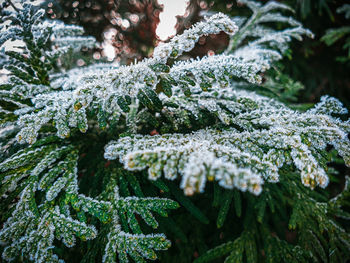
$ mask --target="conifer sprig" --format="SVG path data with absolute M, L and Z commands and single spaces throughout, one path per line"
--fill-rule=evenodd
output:
M 53 120 L 58 136 L 64 138 L 70 135 L 71 127 L 77 127 L 83 133 L 88 129 L 88 120 L 87 116 L 91 112 L 97 113 L 97 120 L 102 128 L 119 121 L 120 116 L 126 115 L 127 123 L 131 131 L 135 132 L 134 124 L 136 111 L 143 107 L 153 112 L 160 112 L 164 107 L 160 92 L 170 97 L 175 93 L 183 93 L 187 96 L 195 92 L 198 87 L 207 92 L 216 82 L 223 86 L 227 86 L 232 77 L 241 78 L 253 83 L 260 83 L 261 79 L 260 73 L 268 69 L 272 62 L 281 58 L 279 51 L 283 51 L 281 46 L 276 50 L 269 47 L 269 43 L 274 48 L 274 41 L 282 45 L 287 45 L 292 36 L 299 38 L 304 34 L 310 33 L 300 27 L 288 29 L 284 31 L 273 31 L 276 36 L 260 35 L 251 45 L 241 47 L 232 54 L 228 55 L 223 54 L 210 57 L 205 57 L 197 60 L 179 61 L 170 68 L 167 64 L 169 58 L 176 59 L 184 52 L 192 49 L 201 35 L 216 34 L 223 31 L 231 35 L 239 34 L 237 26 L 226 16 L 222 14 L 217 14 L 195 25 L 167 43 L 159 45 L 154 51 L 153 57 L 129 66 L 122 66 L 118 68 L 101 68 L 86 72 L 79 72 L 78 78 L 73 74 L 74 80 L 70 81 L 66 74 L 65 92 L 53 92 L 37 96 L 32 100 L 38 112 L 22 115 L 19 122 L 23 128 L 17 138 L 22 141 L 31 143 L 35 141 L 39 129 Z M 268 8 L 280 8 L 280 5 L 273 5 Z M 243 41 L 245 35 L 239 37 Z M 63 82 L 55 80 L 58 84 Z M 68 83 L 72 83 L 69 88 Z
M 267 109 L 265 103 L 257 104 L 253 110 L 240 112 L 238 107 L 231 121 L 241 129 L 228 129 L 221 132 L 213 129 L 202 130 L 191 134 L 168 134 L 152 136 L 143 136 L 123 137 L 117 142 L 112 142 L 105 148 L 105 159 L 119 159 L 126 169 L 135 170 L 148 169 L 149 179 L 156 180 L 163 174 L 165 178 L 174 180 L 178 175 L 182 176 L 181 188 L 188 194 L 204 191 L 204 187 L 207 180 L 217 180 L 221 186 L 232 189 L 234 187 L 244 191 L 248 190 L 253 193 L 259 194 L 264 180 L 278 182 L 279 178 L 278 170 L 285 164 L 293 163 L 300 172 L 302 182 L 306 186 L 313 188 L 317 186 L 326 187 L 329 180 L 319 151 L 324 151 L 328 143 L 332 144 L 349 167 L 349 140 L 347 135 L 350 131 L 349 123 L 332 117 L 331 114 L 343 114 L 347 111 L 338 100 L 328 97 L 323 97 L 320 103 L 305 113 L 300 113 L 289 109 L 278 102 L 274 108 L 272 102 Z M 212 111 L 218 110 L 213 106 Z

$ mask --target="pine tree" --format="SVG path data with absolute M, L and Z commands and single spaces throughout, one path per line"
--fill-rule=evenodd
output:
M 157 252 L 170 248 L 171 242 L 165 235 L 181 240 L 178 246 L 182 252 L 172 259 L 182 262 L 191 261 L 191 237 L 184 233 L 190 222 L 174 212 L 168 218 L 168 210 L 183 207 L 201 224 L 193 227 L 203 233 L 212 219 L 207 200 L 211 200 L 213 209 L 217 209 L 216 227 L 225 231 L 225 237 L 213 241 L 217 246 L 208 250 L 202 248 L 196 262 L 206 262 L 224 257 L 226 262 L 305 262 L 309 261 L 344 262 L 350 257 L 350 236 L 343 221 L 350 218 L 346 208 L 349 204 L 349 178 L 343 189 L 332 199 L 324 188 L 338 177 L 328 162 L 336 161 L 350 166 L 350 121 L 339 118 L 348 112 L 339 100 L 325 95 L 317 105 L 305 110 L 298 110 L 285 103 L 294 96 L 279 95 L 281 85 L 289 85 L 293 91 L 301 88 L 299 83 L 276 77 L 273 64 L 287 54 L 289 41 L 313 35 L 297 21 L 284 14 L 292 10 L 288 6 L 275 2 L 261 3 L 245 0 L 239 0 L 253 11 L 250 18 L 239 17 L 231 18 L 218 12 L 155 48 L 153 56 L 132 65 L 96 64 L 65 71 L 56 61 L 84 47 L 94 47 L 95 38 L 83 36 L 82 28 L 44 19 L 44 12 L 26 0 L 15 3 L 6 0 L 1 7 L 1 68 L 9 70 L 7 81 L 0 86 L 0 137 L 1 223 L 0 239 L 3 248 L 2 257 L 5 261 L 26 262 L 102 262 L 141 262 L 158 258 L 170 263 L 169 254 Z M 231 37 L 225 53 L 186 60 L 181 55 L 193 49 L 200 36 L 223 32 Z M 4 42 L 21 39 L 23 46 L 19 51 L 6 51 Z M 291 240 L 285 237 L 284 221 L 297 237 Z M 284 29 L 275 29 L 275 22 L 286 24 Z M 241 226 L 232 232 L 233 222 Z M 193 195 L 204 202 L 196 203 Z M 263 73 L 268 80 L 263 83 Z

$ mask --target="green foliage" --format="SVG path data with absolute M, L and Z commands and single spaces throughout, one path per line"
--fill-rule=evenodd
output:
M 349 258 L 349 244 L 350 234 L 335 221 L 335 217 L 345 218 L 348 214 L 341 208 L 346 203 L 344 197 L 349 195 L 349 178 L 347 178 L 345 189 L 342 193 L 332 199 L 328 199 L 326 193 L 313 193 L 301 186 L 300 182 L 295 180 L 295 175 L 291 174 L 287 171 L 288 175 L 285 180 L 281 181 L 279 187 L 271 184 L 258 199 L 246 199 L 251 203 L 242 219 L 244 223 L 244 229 L 235 240 L 224 243 L 208 251 L 195 260 L 195 262 L 210 262 L 214 259 L 226 256 L 225 262 L 242 262 L 244 257 L 247 262 L 340 262 L 346 262 Z M 288 214 L 289 219 L 289 228 L 296 234 L 293 245 L 281 239 L 281 233 L 273 232 L 279 228 L 277 224 L 281 223 L 276 218 L 284 218 Z M 333 208 L 334 200 L 341 200 L 336 207 L 337 213 Z M 261 218 L 261 213 L 269 214 L 265 217 Z M 292 213 L 287 212 L 292 207 Z M 265 210 L 269 209 L 269 213 Z
M 339 57 L 337 57 L 337 60 L 341 62 L 347 62 L 350 58 L 350 36 L 349 38 L 350 31 L 350 27 L 348 26 L 344 26 L 335 29 L 331 29 L 327 30 L 326 34 L 321 38 L 321 41 L 325 42 L 328 46 L 332 45 L 336 42 L 345 37 L 346 37 L 345 43 L 343 46 L 344 50 L 348 49 L 348 53 L 347 56 Z M 348 4 L 344 4 L 343 6 L 337 9 L 338 14 L 339 13 L 343 12 L 347 14 L 345 14 L 346 19 L 350 19 L 350 5 Z

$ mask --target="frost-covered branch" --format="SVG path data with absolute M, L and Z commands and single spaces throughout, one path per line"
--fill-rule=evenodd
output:
M 283 34 L 272 32 L 256 40 L 250 45 L 244 46 L 231 55 L 217 55 L 194 60 L 175 62 L 171 68 L 167 64 L 168 58 L 176 58 L 186 51 L 190 50 L 202 35 L 212 34 L 224 31 L 229 34 L 234 35 L 237 31 L 237 26 L 223 14 L 216 14 L 197 24 L 180 35 L 175 37 L 168 43 L 162 44 L 155 49 L 153 56 L 133 65 L 116 67 L 93 67 L 82 70 L 74 70 L 63 77 L 56 76 L 52 84 L 57 89 L 63 88 L 65 92 L 54 92 L 36 96 L 33 102 L 38 112 L 24 115 L 20 118 L 19 123 L 23 128 L 17 138 L 21 141 L 33 143 L 41 127 L 53 121 L 57 130 L 57 135 L 63 138 L 69 136 L 71 128 L 77 127 L 83 133 L 88 129 L 88 121 L 87 114 L 98 111 L 97 121 L 102 128 L 118 122 L 121 116 L 125 116 L 129 120 L 140 108 L 145 107 L 152 111 L 160 111 L 164 108 L 162 95 L 157 93 L 163 93 L 169 97 L 178 89 L 188 96 L 199 86 L 204 92 L 210 90 L 217 82 L 222 86 L 227 86 L 233 78 L 240 78 L 252 83 L 260 83 L 261 79 L 260 73 L 268 69 L 273 61 L 280 59 L 281 55 L 275 50 L 264 48 L 263 43 L 268 42 L 284 43 L 288 42 L 290 36 L 298 37 L 305 32 L 299 31 L 295 28 L 286 30 Z M 136 128 L 129 127 L 134 133 Z
M 99 69 L 95 67 L 92 74 L 90 70 L 85 73 L 79 72 L 78 79 L 68 80 L 64 85 L 65 92 L 54 92 L 38 96 L 32 101 L 37 109 L 42 109 L 37 113 L 32 113 L 21 117 L 19 124 L 24 127 L 17 139 L 33 143 L 40 128 L 54 118 L 56 125 L 57 133 L 61 138 L 69 135 L 69 126 L 78 128 L 84 133 L 87 129 L 87 123 L 86 112 L 98 107 L 101 112 L 100 116 L 104 116 L 105 120 L 117 122 L 121 114 L 130 110 L 129 105 L 136 99 L 152 110 L 159 110 L 163 106 L 156 93 L 156 87 L 158 83 L 165 94 L 171 88 L 166 80 L 173 77 L 162 77 L 170 68 L 166 65 L 167 59 L 171 56 L 175 58 L 192 48 L 200 36 L 224 31 L 230 34 L 234 34 L 238 28 L 224 14 L 217 14 L 187 30 L 180 36 L 174 38 L 169 43 L 163 44 L 155 49 L 153 57 L 133 65 L 120 67 L 116 69 L 103 67 Z M 242 70 L 243 64 L 231 63 L 227 60 L 227 68 L 238 67 L 235 72 L 248 71 L 245 75 L 252 75 L 262 68 L 251 66 Z M 64 83 L 57 77 L 53 84 L 58 88 Z M 63 77 L 74 76 L 76 70 Z M 197 67 L 201 65 L 192 65 L 191 69 Z M 57 104 L 57 96 L 61 98 Z
M 180 174 L 182 178 L 181 185 L 187 195 L 196 192 L 203 192 L 206 180 L 217 180 L 222 187 L 229 188 L 237 188 L 242 191 L 248 190 L 256 195 L 260 193 L 264 180 L 277 182 L 279 177 L 278 170 L 285 164 L 294 164 L 299 171 L 304 185 L 313 188 L 318 185 L 322 187 L 327 187 L 329 179 L 322 165 L 322 157 L 318 152 L 324 150 L 328 144 L 333 145 L 349 167 L 350 142 L 347 136 L 350 130 L 349 122 L 343 122 L 330 116 L 330 114 L 343 114 L 347 112 L 338 100 L 328 97 L 323 97 L 320 103 L 306 113 L 299 113 L 279 104 L 265 107 L 265 103 L 255 104 L 255 109 L 248 111 L 240 110 L 240 103 L 236 105 L 236 116 L 230 121 L 244 130 L 231 129 L 220 131 L 211 129 L 199 131 L 191 134 L 170 134 L 151 136 L 122 137 L 116 142 L 112 142 L 105 148 L 105 159 L 118 159 L 124 164 L 126 169 L 133 170 L 141 170 L 147 168 L 150 180 L 156 180 L 163 174 L 165 178 L 173 180 Z
M 277 11 L 294 11 L 290 7 L 284 4 L 273 1 L 271 1 L 265 4 L 249 0 L 239 0 L 238 3 L 247 6 L 253 13 L 249 19 L 244 20 L 238 33 L 231 37 L 229 45 L 226 52 L 229 53 L 239 53 L 241 48 L 254 50 L 255 49 L 262 49 L 266 48 L 276 50 L 283 54 L 288 47 L 288 43 L 294 38 L 300 40 L 303 35 L 313 37 L 313 34 L 308 30 L 302 27 L 302 25 L 292 17 L 288 17 Z M 291 27 L 279 31 L 265 24 L 273 22 L 283 23 Z M 243 45 L 244 41 L 250 38 L 250 44 L 246 47 Z M 256 39 L 251 42 L 251 38 Z
M 178 207 L 177 203 L 171 200 L 162 198 L 143 198 L 131 197 L 123 198 L 119 196 L 117 188 L 103 200 L 91 198 L 79 193 L 77 169 L 77 151 L 71 146 L 59 146 L 55 143 L 49 143 L 53 140 L 47 139 L 38 142 L 39 144 L 18 152 L 0 164 L 1 170 L 1 195 L 5 200 L 13 198 L 12 193 L 19 191 L 20 197 L 14 210 L 5 223 L 0 233 L 0 239 L 5 248 L 2 258 L 9 261 L 21 254 L 36 262 L 59 262 L 59 258 L 53 253 L 54 241 L 59 239 L 67 247 L 74 247 L 77 237 L 84 241 L 96 238 L 98 233 L 94 225 L 87 224 L 85 213 L 94 216 L 104 224 L 110 224 L 109 243 L 106 248 L 105 262 L 115 262 L 116 250 L 120 258 L 125 260 L 126 253 L 137 259 L 141 257 L 156 259 L 154 252 L 148 255 L 150 249 L 166 249 L 170 244 L 163 234 L 149 235 L 143 235 L 134 214 L 139 214 L 149 226 L 157 229 L 158 223 L 151 213 L 153 211 L 163 216 L 167 215 L 166 209 L 173 209 Z M 119 215 L 129 224 L 135 235 L 122 230 Z M 110 249 L 114 251 L 114 259 L 111 258 Z M 35 198 L 36 193 L 43 197 Z M 140 252 L 143 256 L 135 256 Z

